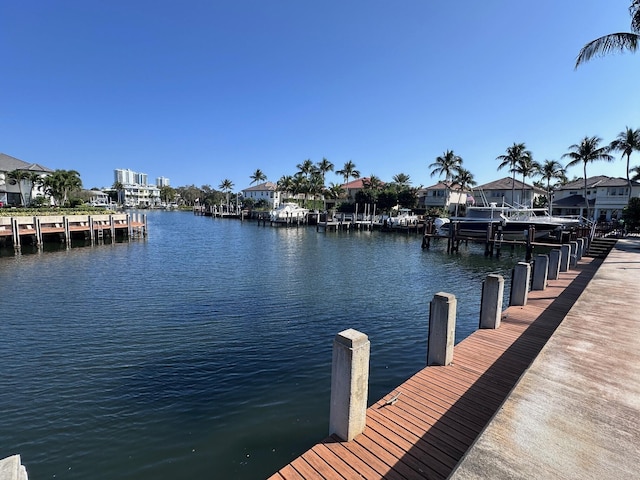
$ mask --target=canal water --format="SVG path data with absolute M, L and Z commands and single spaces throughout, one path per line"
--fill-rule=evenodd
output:
M 481 247 L 463 246 L 459 254 L 445 254 L 445 243 L 422 251 L 420 236 L 379 232 L 317 232 L 313 227 L 274 228 L 250 222 L 196 216 L 182 212 L 148 212 L 149 234 L 147 240 L 22 254 L 15 257 L 5 250 L 0 258 L 0 298 L 3 306 L 0 327 L 0 459 L 19 452 L 32 479 L 174 479 L 179 478 L 262 479 L 270 475 L 327 435 L 328 426 L 332 340 L 336 333 L 351 327 L 368 334 L 371 342 L 370 404 L 379 399 L 425 365 L 429 300 L 440 290 L 458 297 L 457 342 L 476 329 L 482 281 L 489 273 L 502 273 L 509 284 L 510 272 L 521 253 L 505 255 L 501 260 L 484 258 Z

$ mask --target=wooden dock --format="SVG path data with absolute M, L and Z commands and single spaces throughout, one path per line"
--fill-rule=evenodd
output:
M 6 241 L 10 240 L 15 250 L 19 251 L 23 242 L 28 241 L 40 247 L 44 242 L 53 238 L 70 246 L 74 235 L 82 236 L 90 239 L 91 244 L 102 241 L 106 236 L 113 239 L 119 234 L 125 235 L 129 238 L 140 236 L 146 236 L 147 226 L 146 215 L 123 213 L 119 214 L 79 215 L 53 215 L 31 216 L 0 217 L 0 240 Z
M 603 260 L 583 257 L 574 270 L 560 273 L 558 280 L 549 280 L 546 290 L 530 292 L 527 306 L 510 307 L 503 312 L 501 327 L 496 330 L 478 330 L 456 346 L 452 365 L 426 367 L 386 396 L 367 409 L 366 430 L 351 442 L 344 442 L 335 436 L 329 437 L 271 476 L 269 480 L 336 479 L 444 479 L 449 476 L 494 416 L 517 383 L 565 317 L 596 272 Z

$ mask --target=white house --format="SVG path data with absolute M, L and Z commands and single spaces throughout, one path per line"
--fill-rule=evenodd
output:
M 33 178 L 25 178 L 18 183 L 16 180 L 9 178 L 8 173 L 17 170 L 23 171 L 41 177 L 45 177 L 53 172 L 53 170 L 35 163 L 28 163 L 0 152 L 0 205 L 4 206 L 9 205 L 13 205 L 18 206 L 22 204 L 21 191 L 26 205 L 30 204 L 32 199 L 37 196 L 44 196 L 42 186 L 34 184 Z
M 160 190 L 157 186 L 148 184 L 148 174 L 136 172 L 128 169 L 116 169 L 114 172 L 114 181 L 119 183 L 123 186 L 124 196 L 123 201 L 126 206 L 137 207 L 143 207 L 156 206 L 161 203 L 160 196 Z
M 599 221 L 607 221 L 620 219 L 623 208 L 628 204 L 629 196 L 629 185 L 626 178 L 601 176 L 587 177 L 587 199 L 589 203 L 590 217 Z M 564 185 L 555 190 L 553 196 L 553 213 L 561 215 L 579 215 L 587 217 L 586 206 L 584 195 L 584 179 L 580 178 Z M 631 197 L 640 197 L 640 182 L 631 181 Z
M 257 202 L 261 200 L 265 200 L 271 208 L 276 208 L 280 205 L 282 200 L 280 191 L 278 191 L 275 183 L 267 181 L 261 184 L 244 189 L 242 193 L 244 199 L 251 199 Z

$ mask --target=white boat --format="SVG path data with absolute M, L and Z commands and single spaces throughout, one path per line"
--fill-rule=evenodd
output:
M 286 202 L 270 212 L 270 222 L 290 222 L 303 221 L 309 212 L 308 209 L 301 207 L 297 204 L 292 202 Z
M 400 208 L 398 211 L 398 215 L 389 217 L 388 220 L 388 224 L 391 228 L 400 227 L 413 226 L 418 224 L 419 217 L 413 213 L 410 209 L 406 208 Z

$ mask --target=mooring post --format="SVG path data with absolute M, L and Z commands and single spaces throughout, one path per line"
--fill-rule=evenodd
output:
M 532 285 L 532 290 L 545 290 L 547 285 L 548 274 L 549 260 L 549 256 L 545 254 L 539 254 L 534 257 L 534 263 Z
M 576 266 L 577 262 L 577 258 L 578 242 L 576 241 L 570 241 L 569 243 L 570 249 L 569 266 L 572 268 Z
M 427 360 L 427 366 L 436 365 L 444 366 L 451 364 L 453 360 L 453 353 L 455 338 L 455 330 L 457 301 L 455 295 L 442 292 L 435 294 L 430 304 L 429 326 Z
M 519 262 L 513 269 L 511 290 L 510 299 L 510 306 L 523 306 L 527 304 L 528 296 L 528 292 L 531 273 L 531 265 L 526 262 Z
M 503 302 L 504 290 L 504 280 L 503 276 L 495 274 L 489 274 L 482 284 L 482 291 L 479 328 L 495 329 L 500 327 Z
M 560 272 L 567 272 L 569 268 L 570 252 L 570 245 L 568 244 L 562 244 L 560 248 L 561 250 L 560 268 Z
M 577 244 L 577 248 L 576 257 L 578 261 L 582 258 L 584 250 L 585 243 L 584 242 L 584 237 L 580 237 L 576 239 Z
M 329 434 L 335 434 L 345 441 L 350 441 L 365 430 L 368 387 L 370 344 L 367 335 L 353 329 L 347 329 L 337 334 L 333 343 L 331 389 L 330 419 Z
M 559 275 L 560 268 L 561 254 L 561 249 L 552 249 L 549 253 L 548 279 L 553 280 L 557 279 Z

